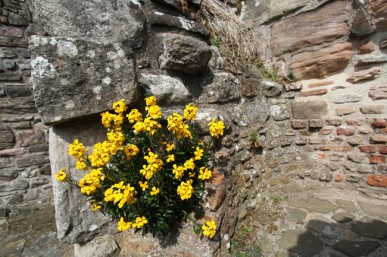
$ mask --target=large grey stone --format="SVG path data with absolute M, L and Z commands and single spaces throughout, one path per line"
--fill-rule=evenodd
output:
M 260 87 L 262 90 L 263 95 L 267 96 L 268 97 L 274 97 L 280 95 L 283 89 L 283 86 L 275 82 L 269 80 L 263 79 L 260 83 Z
M 167 33 L 162 34 L 163 53 L 159 58 L 160 63 L 160 67 L 163 69 L 179 71 L 186 73 L 192 74 L 196 74 L 204 70 L 207 66 L 207 64 L 211 57 L 211 49 L 205 42 L 195 38 L 189 36 Z
M 82 244 L 89 241 L 97 235 L 106 233 L 116 231 L 116 225 L 107 225 L 110 219 L 98 211 L 94 213 L 87 202 L 87 196 L 81 194 L 77 187 L 72 187 L 65 183 L 59 182 L 53 177 L 53 187 L 57 229 L 58 237 L 64 242 L 73 244 L 78 243 Z M 79 139 L 91 152 L 91 147 L 96 143 L 106 139 L 106 131 L 100 123 L 100 120 L 86 119 L 72 123 L 68 123 L 65 125 L 58 125 L 51 128 L 49 135 L 50 152 L 51 166 L 53 173 L 63 168 L 77 181 L 84 176 L 85 171 L 75 170 L 75 160 L 67 154 L 69 145 L 75 139 Z
M 306 212 L 303 211 L 296 208 L 288 207 L 287 209 L 286 207 L 287 215 L 287 220 L 290 222 L 295 222 L 302 221 L 306 216 L 307 215 Z
M 328 109 L 327 102 L 322 100 L 304 100 L 306 101 L 301 101 L 292 103 L 292 108 L 293 118 L 296 119 L 317 119 L 322 117 L 328 113 Z
M 358 202 L 359 205 L 363 211 L 372 216 L 375 216 L 383 218 L 385 220 L 387 220 L 387 206 L 385 205 L 380 205 L 371 203 L 363 202 Z
M 330 201 L 316 198 L 308 198 L 304 199 L 290 199 L 289 204 L 296 207 L 303 208 L 310 211 L 322 213 L 326 214 L 334 211 L 336 208 Z
M 333 96 L 332 101 L 334 103 L 340 104 L 344 103 L 357 102 L 361 101 L 363 98 L 363 96 L 359 94 L 355 93 L 342 93 Z
M 49 35 L 55 36 L 92 39 L 106 43 L 123 42 L 129 47 L 140 46 L 142 43 L 142 32 L 144 28 L 144 16 L 142 12 L 142 8 L 139 2 L 128 0 L 105 1 L 93 0 L 87 1 L 63 0 L 36 0 L 33 5 L 34 21 L 42 27 Z
M 14 147 L 15 142 L 15 138 L 14 134 L 10 128 L 4 126 L 0 126 L 0 150 L 1 150 Z
M 364 10 L 362 7 L 360 10 L 359 8 L 352 22 L 352 26 L 351 31 L 354 35 L 358 36 L 362 36 L 367 35 L 373 32 L 375 29 L 372 25 L 371 19 L 368 15 Z
M 241 95 L 241 86 L 239 81 L 236 77 L 229 73 L 223 72 L 217 72 L 212 74 L 213 76 L 211 82 L 203 86 L 201 95 L 198 100 L 201 103 L 210 103 L 225 102 L 240 99 Z
M 266 122 L 269 117 L 270 113 L 270 106 L 265 97 L 255 97 L 253 101 L 248 101 L 242 104 L 240 104 L 228 109 L 228 112 L 233 122 L 239 126 L 244 127 L 253 124 L 262 123 Z
M 186 87 L 185 87 L 183 82 L 179 78 L 175 78 L 168 76 L 164 75 L 144 74 L 144 73 L 140 75 L 139 82 L 143 84 L 145 88 L 146 94 L 153 95 L 157 98 L 158 104 L 179 104 L 187 102 L 191 100 L 192 96 Z
M 324 245 L 322 241 L 309 231 L 303 230 L 290 230 L 283 233 L 282 236 L 278 241 L 278 245 L 282 248 L 288 250 L 289 252 L 296 253 L 304 257 L 312 257 L 320 252 L 324 249 Z
M 135 79 L 135 69 L 133 60 L 130 52 L 124 50 L 120 43 L 110 44 L 102 44 L 91 41 L 86 41 L 81 39 L 59 38 L 51 38 L 32 36 L 30 43 L 30 49 L 33 53 L 32 66 L 32 80 L 36 105 L 43 121 L 48 124 L 56 124 L 77 117 L 81 117 L 102 112 L 110 108 L 113 102 L 123 98 L 129 103 L 133 103 L 138 100 L 138 91 Z
M 307 223 L 307 227 L 313 231 L 325 237 L 330 238 L 337 238 L 339 235 L 339 230 L 336 224 L 335 224 L 330 220 L 324 216 L 322 215 L 317 215 Z
M 290 118 L 290 116 L 289 109 L 287 105 L 272 105 L 270 108 L 270 114 L 272 118 L 276 121 L 280 121 L 285 120 Z
M 380 220 L 375 219 L 368 217 L 363 217 L 363 218 L 351 224 L 351 230 L 356 233 L 362 236 L 372 238 L 380 239 L 384 239 L 387 235 L 387 223 Z
M 357 257 L 366 256 L 380 246 L 380 243 L 376 241 L 357 241 L 343 240 L 333 245 L 332 247 L 340 252 L 345 254 L 350 257 Z
M 360 56 L 358 60 L 357 65 L 365 65 L 378 63 L 382 63 L 387 62 L 387 54 L 382 54 L 374 55 L 376 54 L 371 54 L 369 55 L 364 55 Z
M 111 257 L 116 256 L 119 254 L 120 250 L 112 235 L 103 235 L 105 236 L 98 237 L 84 245 L 75 244 L 74 249 L 74 256 L 77 257 L 107 257 L 107 256 Z
M 337 222 L 342 223 L 346 223 L 351 221 L 356 217 L 350 213 L 345 212 L 341 212 L 339 213 L 338 213 L 332 216 L 332 219 L 336 221 Z

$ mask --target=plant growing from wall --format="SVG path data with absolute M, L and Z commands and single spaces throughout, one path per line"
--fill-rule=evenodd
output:
M 87 196 L 93 210 L 100 210 L 118 221 L 117 228 L 121 231 L 132 229 L 146 233 L 151 233 L 155 236 L 167 234 L 175 224 L 184 220 L 187 216 L 201 201 L 204 195 L 204 183 L 213 177 L 211 170 L 207 167 L 210 156 L 210 150 L 215 140 L 224 134 L 224 122 L 213 119 L 208 125 L 212 138 L 205 143 L 192 126 L 198 109 L 194 104 L 188 104 L 184 111 L 184 116 L 174 113 L 165 120 L 162 119 L 162 113 L 160 108 L 156 103 L 156 98 L 152 96 L 145 99 L 146 105 L 144 116 L 138 109 L 133 109 L 126 114 L 127 108 L 123 100 L 113 103 L 114 113 L 106 112 L 101 114 L 102 118 L 102 123 L 107 130 L 107 140 L 94 145 L 92 150 L 87 149 L 83 144 L 76 139 L 70 144 L 68 153 L 76 159 L 76 169 L 87 172 L 79 182 L 74 181 L 69 174 L 62 170 L 55 174 L 56 179 L 60 181 L 66 181 L 78 187 L 83 194 Z M 216 232 L 216 225 L 214 221 L 210 221 L 202 226 L 203 235 L 212 238 Z

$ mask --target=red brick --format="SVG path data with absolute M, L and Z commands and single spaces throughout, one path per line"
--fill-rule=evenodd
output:
M 292 129 L 293 128 L 295 129 L 306 128 L 308 124 L 308 121 L 306 120 L 291 120 Z
M 323 95 L 327 93 L 329 91 L 326 89 L 319 89 L 317 90 L 305 91 L 300 93 L 299 96 L 302 97 L 314 96 L 319 95 Z
M 387 126 L 387 120 L 385 119 L 374 119 L 371 123 L 372 126 L 378 128 L 386 128 Z
M 366 156 L 369 158 L 370 162 L 370 164 L 381 164 L 386 162 L 386 156 L 380 155 L 368 155 L 370 156 Z
M 381 134 L 375 134 L 371 136 L 371 143 L 387 143 L 387 135 Z
M 379 152 L 382 154 L 387 154 L 387 147 L 385 144 L 383 147 L 382 145 L 379 149 Z
M 335 146 L 334 150 L 338 152 L 346 152 L 351 151 L 354 149 L 350 146 Z
M 337 135 L 341 135 L 350 136 L 354 135 L 356 129 L 352 127 L 347 127 L 349 128 L 337 128 L 336 133 L 337 131 Z
M 339 173 L 335 175 L 335 180 L 336 182 L 340 182 L 344 180 L 345 179 L 345 175 L 341 173 Z
M 318 149 L 318 150 L 323 151 L 328 151 L 332 148 L 331 147 L 330 145 L 322 145 L 324 146 L 320 146 Z
M 373 186 L 383 187 L 387 187 L 387 176 L 383 175 L 372 175 L 368 177 L 367 181 L 368 185 Z
M 348 119 L 344 122 L 346 122 L 346 124 L 351 125 L 359 126 L 364 124 L 365 121 L 364 118 L 350 118 L 352 119 Z
M 313 88 L 317 87 L 330 85 L 334 83 L 333 81 L 329 80 L 330 81 L 325 81 L 317 82 L 309 84 L 308 85 L 309 88 Z
M 369 153 L 373 153 L 377 152 L 377 147 L 373 146 L 360 146 L 359 148 L 361 152 Z
M 322 128 L 319 132 L 318 134 L 321 135 L 328 135 L 332 133 L 333 129 L 331 128 Z

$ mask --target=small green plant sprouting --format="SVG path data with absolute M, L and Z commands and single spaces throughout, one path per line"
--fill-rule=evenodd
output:
M 279 204 L 282 200 L 283 199 L 279 196 L 274 196 L 273 199 L 273 203 L 275 204 Z
M 215 37 L 210 39 L 210 44 L 213 46 L 217 46 L 215 47 L 220 48 L 222 41 L 223 40 L 219 37 Z

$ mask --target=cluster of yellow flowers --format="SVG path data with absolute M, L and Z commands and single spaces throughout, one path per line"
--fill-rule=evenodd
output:
M 145 117 L 138 109 L 133 109 L 125 116 L 127 109 L 124 99 L 113 103 L 114 114 L 107 112 L 101 113 L 102 123 L 107 130 L 107 140 L 97 143 L 93 147 L 91 154 L 87 155 L 88 149 L 76 139 L 70 145 L 68 154 L 77 159 L 76 168 L 86 171 L 89 167 L 90 171 L 78 183 L 80 190 L 83 194 L 90 196 L 90 204 L 93 210 L 102 209 L 119 219 L 118 224 L 118 230 L 123 231 L 130 228 L 139 229 L 151 221 L 152 225 L 147 228 L 158 228 L 153 223 L 161 215 L 170 214 L 171 212 L 153 214 L 155 206 L 162 205 L 164 200 L 171 204 L 171 199 L 182 204 L 180 199 L 186 203 L 195 196 L 199 197 L 203 187 L 203 181 L 211 179 L 212 175 L 211 170 L 205 167 L 208 156 L 204 151 L 206 147 L 197 137 L 192 127 L 192 122 L 196 117 L 198 109 L 195 104 L 188 104 L 184 111 L 184 116 L 174 113 L 167 118 L 167 127 L 163 128 L 160 122 L 162 114 L 154 96 L 145 98 L 146 112 Z M 213 119 L 208 125 L 212 137 L 217 138 L 222 135 L 225 127 L 223 122 Z M 210 223 L 203 229 L 204 235 L 211 238 L 216 234 L 216 224 Z M 58 181 L 69 181 L 68 175 L 63 169 L 54 175 Z M 126 117 L 130 127 L 127 131 L 123 125 Z M 134 221 L 129 219 L 136 217 Z M 165 209 L 160 207 L 160 211 Z
M 104 201 L 109 202 L 114 202 L 114 204 L 118 203 L 118 208 L 122 208 L 126 203 L 130 205 L 136 202 L 136 197 L 135 199 L 136 193 L 135 188 L 130 185 L 131 184 L 124 185 L 124 181 L 122 181 L 116 184 L 115 184 L 108 189 L 104 192 Z
M 148 224 L 148 220 L 143 216 L 141 217 L 136 217 L 135 221 L 133 222 L 125 222 L 123 217 L 121 217 L 118 223 L 118 230 L 120 231 L 124 231 L 130 228 L 140 228 L 144 226 L 146 224 Z
M 209 238 L 213 238 L 215 236 L 216 232 L 216 228 L 217 228 L 216 224 L 214 220 L 210 220 L 212 221 L 208 221 L 202 226 L 203 234 L 203 235 L 209 237 Z
M 89 195 L 95 193 L 96 190 L 101 187 L 101 186 L 100 182 L 104 180 L 105 179 L 105 175 L 103 173 L 101 168 L 97 168 L 99 169 L 91 169 L 89 173 L 84 176 L 79 182 L 80 191 L 84 194 Z

